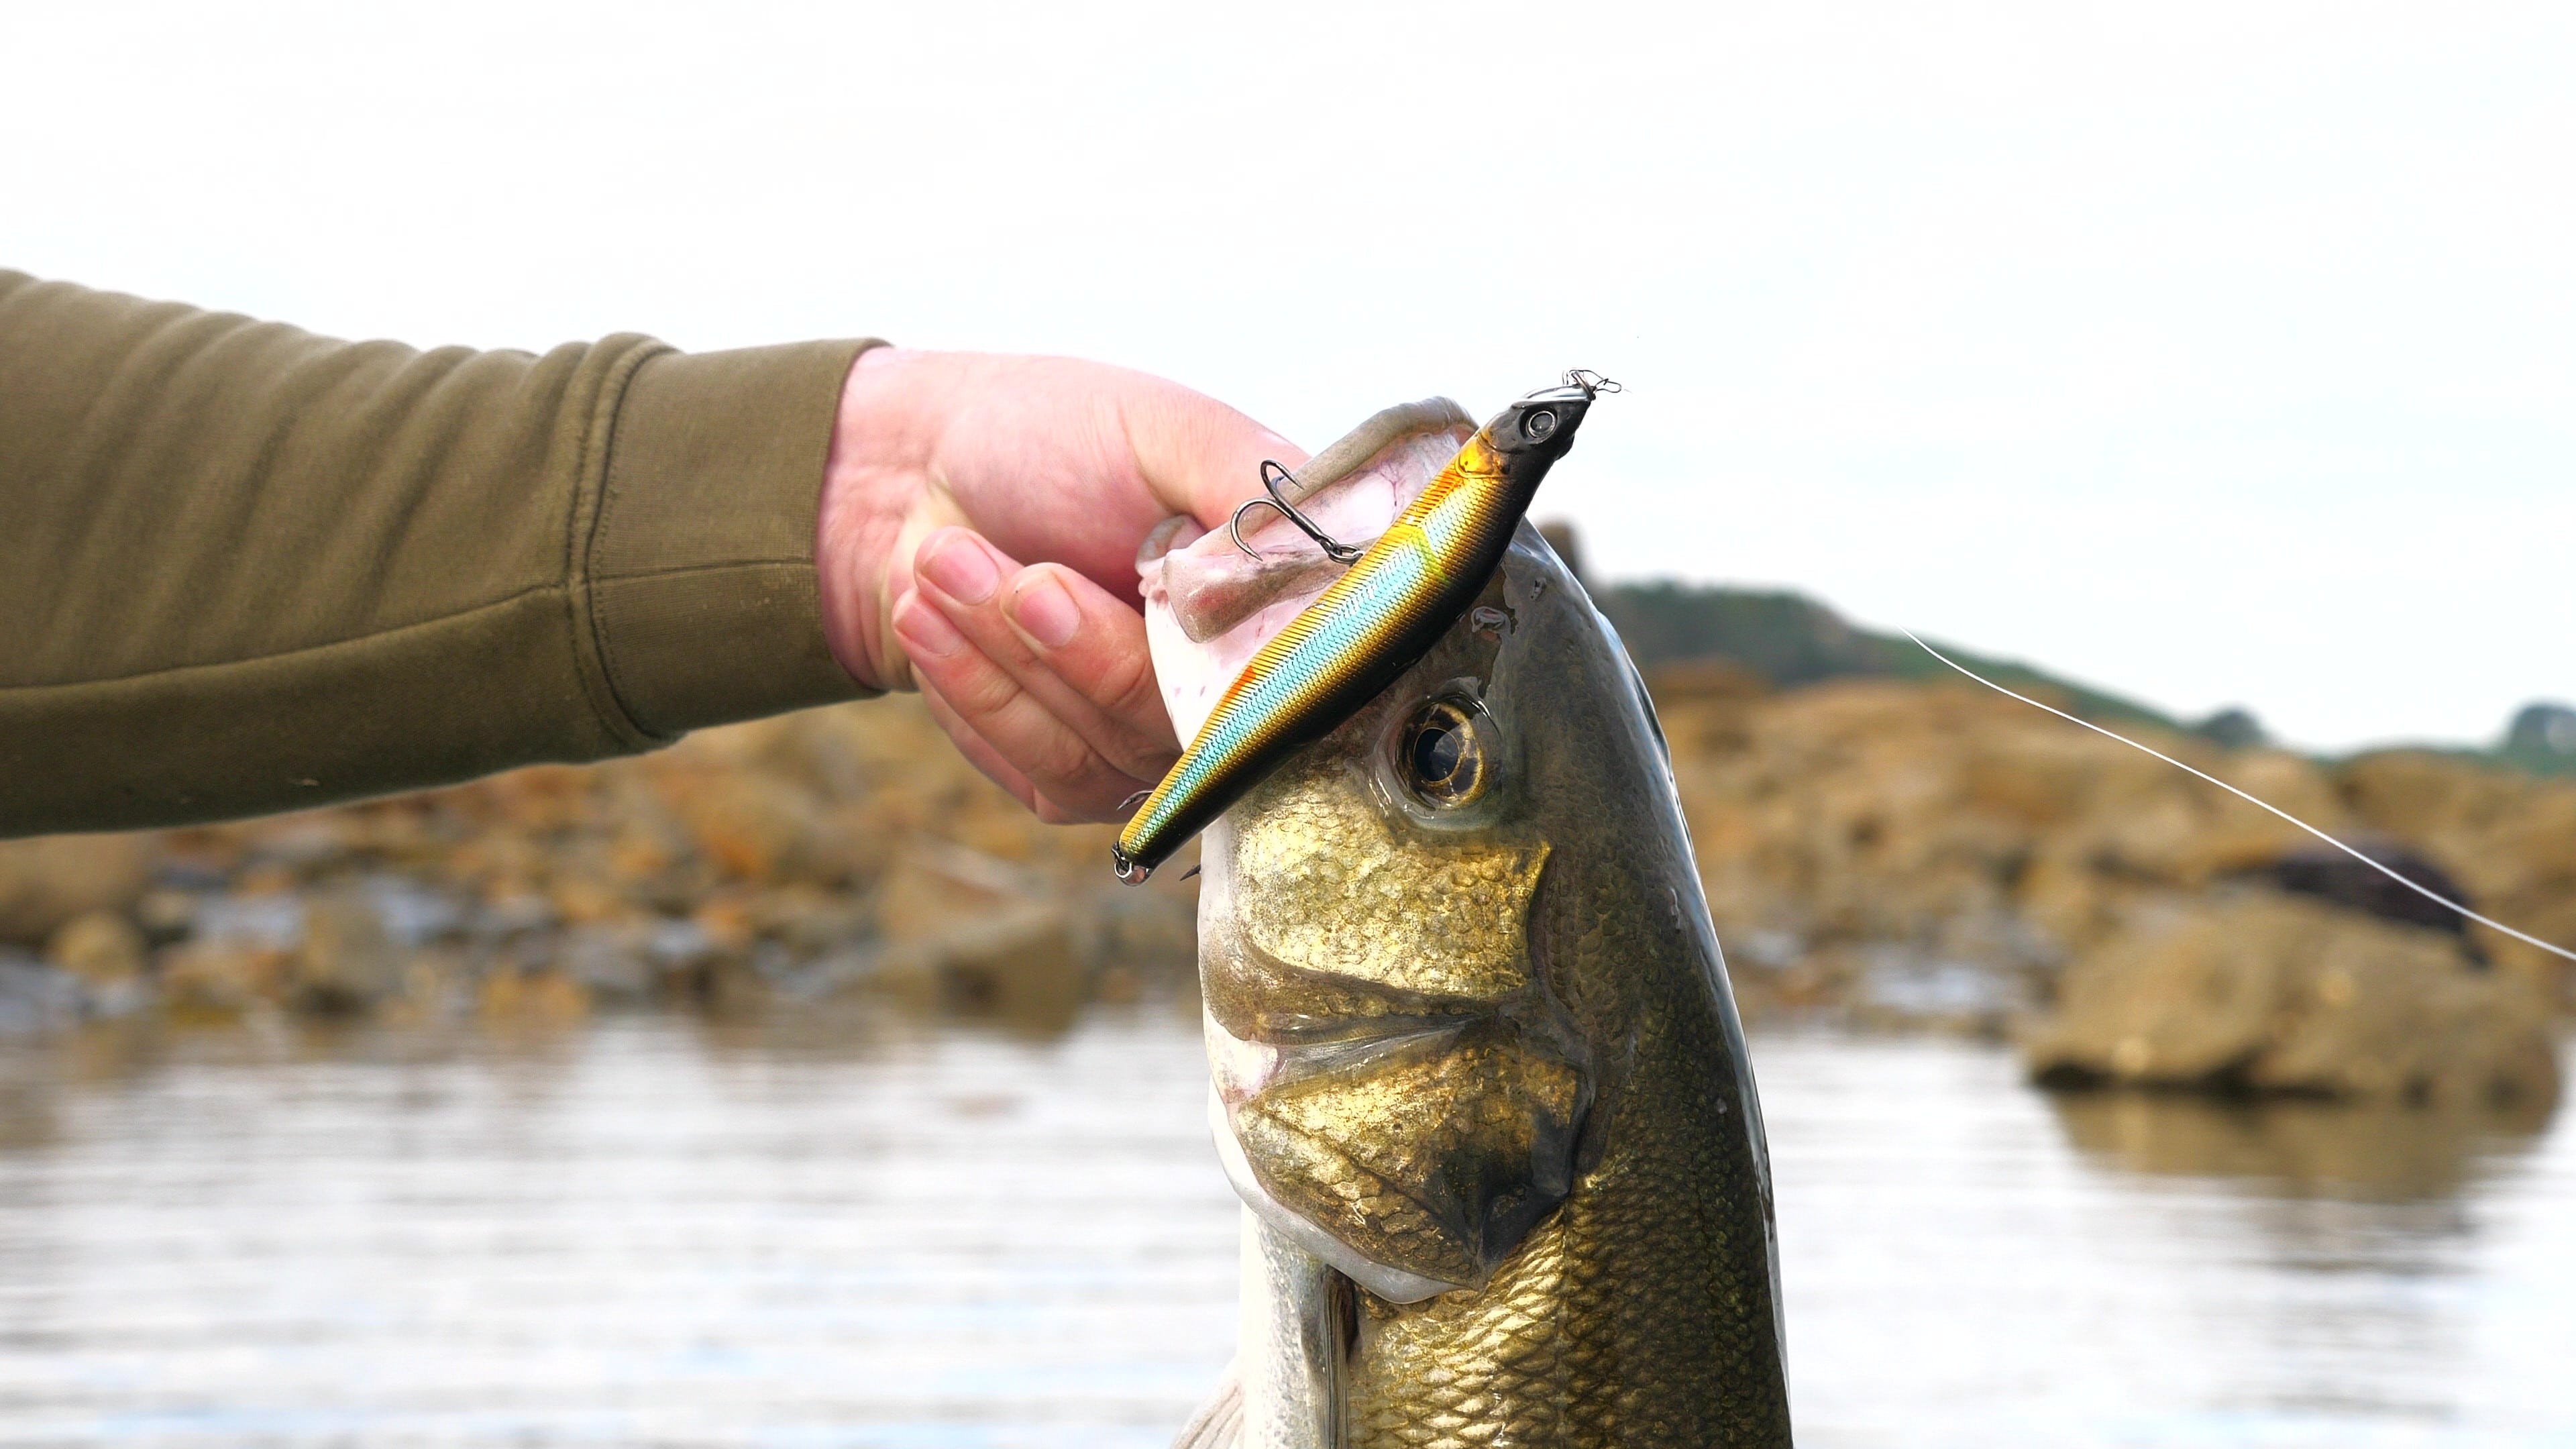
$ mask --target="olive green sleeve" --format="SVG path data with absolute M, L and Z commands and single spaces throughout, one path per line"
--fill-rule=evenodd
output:
M 287 327 L 0 273 L 0 836 L 146 826 L 267 812 L 460 780 L 527 762 L 588 760 L 655 747 L 692 728 L 861 694 L 822 638 L 811 540 L 839 394 L 860 342 L 815 343 L 690 356 L 634 335 L 532 355 L 333 341 Z

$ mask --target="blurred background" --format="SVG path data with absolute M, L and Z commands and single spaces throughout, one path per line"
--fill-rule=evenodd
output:
M 836 334 L 1100 357 L 1176 376 L 1315 446 L 1389 401 L 1447 392 L 1480 412 L 1579 363 L 1627 383 L 1541 498 L 1661 708 L 1770 1120 L 1800 1435 L 1810 1445 L 2540 1444 L 2576 1437 L 2561 1377 L 2576 1278 L 2576 1135 L 2557 1108 L 2573 996 L 2563 962 L 2417 904 L 2187 776 L 1940 673 L 1893 629 L 1931 634 L 2083 716 L 2138 733 L 2534 935 L 2576 943 L 2575 409 L 2576 21 L 2563 7 L 1822 7 L 198 6 L 105 4 L 10 12 L 0 104 L 0 266 L 369 337 L 524 348 L 636 329 L 700 349 Z M 1039 828 L 960 763 L 910 699 L 712 730 L 652 757 L 218 829 L 0 843 L 0 1444 L 1161 1445 L 1215 1378 L 1232 1342 L 1234 1207 L 1204 1136 L 1189 883 L 1109 887 L 1104 833 Z

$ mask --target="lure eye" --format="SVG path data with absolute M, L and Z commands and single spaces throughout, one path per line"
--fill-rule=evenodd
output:
M 1525 436 L 1534 442 L 1543 441 L 1555 431 L 1557 424 L 1557 416 L 1551 409 L 1541 408 L 1531 412 L 1524 417 L 1522 425 Z
M 1453 808 L 1470 803 L 1483 793 L 1491 773 L 1486 749 L 1475 718 L 1450 701 L 1436 700 L 1424 704 L 1409 722 L 1402 737 L 1400 762 L 1407 787 L 1419 800 L 1436 808 Z

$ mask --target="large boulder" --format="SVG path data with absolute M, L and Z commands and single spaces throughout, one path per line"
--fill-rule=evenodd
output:
M 2054 1010 L 2025 1035 L 2026 1062 L 2038 1081 L 2061 1086 L 2113 1085 L 2425 1103 L 2544 1103 L 2554 1100 L 2559 1081 L 2546 1005 L 2518 979 L 2476 972 L 2455 937 L 2294 898 L 2248 891 L 2138 911 L 2130 924 L 2071 962 L 2062 974 Z

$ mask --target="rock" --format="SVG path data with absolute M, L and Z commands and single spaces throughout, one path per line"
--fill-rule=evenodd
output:
M 188 891 L 157 886 L 143 894 L 133 906 L 133 920 L 152 947 L 168 945 L 185 938 L 195 930 L 198 898 Z
M 1745 702 L 1761 699 L 1771 693 L 1771 685 L 1758 671 L 1732 660 L 1711 658 L 1662 663 L 1643 673 L 1650 695 L 1659 709 L 1702 700 Z
M 656 928 L 640 920 L 609 924 L 578 925 L 565 932 L 556 954 L 556 965 L 602 1001 L 626 1004 L 643 1002 L 653 997 L 661 980 L 654 958 Z M 675 921 L 672 925 L 694 933 L 693 924 Z
M 1045 903 L 1016 908 L 985 919 L 957 923 L 936 935 L 903 943 L 880 954 L 868 983 L 883 994 L 918 1002 L 926 998 L 963 1017 L 996 1020 L 1034 1035 L 1054 1035 L 1070 1027 L 1086 995 L 1082 926 L 1061 904 Z
M 501 1025 L 553 1028 L 577 1023 L 589 1013 L 590 995 L 581 983 L 562 972 L 550 969 L 527 971 L 504 968 L 492 972 L 484 978 L 477 999 L 477 1014 L 486 1022 Z
M 290 997 L 299 1009 L 323 1015 L 353 1015 L 367 1012 L 382 999 L 401 990 L 405 954 L 394 941 L 371 893 L 356 888 L 343 887 L 319 893 L 308 903 L 302 939 L 294 959 Z
M 1197 987 L 1197 950 L 1195 897 L 1175 891 L 1156 891 L 1151 884 L 1143 890 L 1122 889 L 1098 902 L 1098 933 L 1091 954 L 1096 961 L 1134 974 L 1139 995 L 1150 989 L 1194 995 Z
M 84 993 L 79 978 L 11 948 L 0 947 L 0 1040 L 51 1033 L 75 1025 L 83 1015 Z
M 0 842 L 0 941 L 37 947 L 72 919 L 94 911 L 127 911 L 147 888 L 158 849 L 154 836 L 132 834 L 54 836 Z
M 2125 1172 L 2188 1177 L 2270 1178 L 2282 1181 L 2299 1198 L 2333 1196 L 2423 1202 L 2451 1196 L 2493 1161 L 2499 1149 L 2527 1150 L 2552 1117 L 2547 1104 L 2518 1104 L 2502 1112 L 2473 1107 L 2448 1110 L 2279 1098 L 2250 1101 L 2144 1092 L 2054 1093 L 2049 1103 L 2068 1139 L 2081 1153 Z
M 702 765 L 692 768 L 668 767 L 660 777 L 667 802 L 686 824 L 696 845 L 729 878 L 758 882 L 798 879 L 836 880 L 848 876 L 848 865 L 826 818 L 807 793 L 786 780 L 747 771 L 721 771 Z
M 236 939 L 193 940 L 164 950 L 158 959 L 157 973 L 164 1003 L 182 1018 L 227 1019 L 278 995 L 292 958 L 287 950 Z
M 2053 1013 L 2027 1033 L 2024 1058 L 2035 1079 L 2052 1086 L 2114 1085 L 2422 1103 L 2473 1104 L 2553 1101 L 2559 1085 L 2544 1006 L 2517 983 L 2473 972 L 2453 937 L 2371 919 L 2314 902 L 2249 893 L 2213 901 L 2174 900 L 2159 912 L 2147 912 L 2065 969 Z
M 51 964 L 77 978 L 93 991 L 115 991 L 130 987 L 139 980 L 148 959 L 148 947 L 142 932 L 123 916 L 111 911 L 93 911 L 76 918 L 56 931 L 47 944 L 45 956 Z
M 2361 827 L 2406 843 L 2445 863 L 2482 912 L 2542 939 L 2576 947 L 2576 779 L 2540 779 L 2411 750 L 2381 752 L 2354 759 L 2337 772 L 2336 785 Z M 2494 961 L 2500 973 L 2519 977 L 2565 1004 L 2576 987 L 2576 970 L 2542 951 L 2472 924 L 2468 933 Z
M 2382 919 L 2466 937 L 2467 919 L 2346 854 L 2322 844 L 2289 852 L 2270 864 L 2264 873 L 2279 889 L 2332 903 Z M 2376 861 L 2435 894 L 2474 908 L 2467 891 L 2424 854 L 2396 841 L 2364 837 L 2348 841 Z

